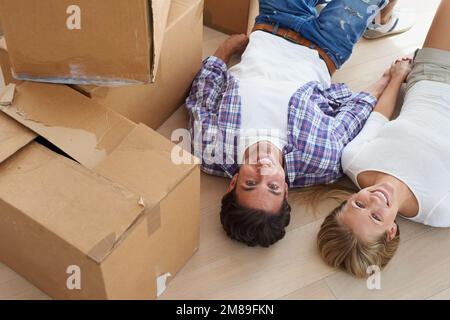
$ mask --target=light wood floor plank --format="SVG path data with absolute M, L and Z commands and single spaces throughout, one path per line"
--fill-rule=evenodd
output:
M 444 290 L 428 298 L 428 300 L 450 300 L 450 288 L 445 290 Z
M 336 300 L 336 298 L 325 282 L 325 280 L 321 280 L 298 290 L 288 295 L 281 298 L 281 300 Z
M 282 297 L 298 289 L 313 283 L 331 274 L 335 271 L 322 263 L 317 254 L 315 238 L 319 224 L 311 223 L 301 228 L 288 232 L 284 240 L 267 249 L 263 248 L 252 248 L 229 241 L 226 246 L 228 250 L 221 250 L 221 254 L 216 261 L 199 265 L 196 269 L 183 272 L 170 283 L 170 287 L 162 299 L 231 299 L 239 297 L 241 299 L 274 299 Z M 203 247 L 201 247 L 199 253 L 192 259 L 191 263 L 201 258 Z

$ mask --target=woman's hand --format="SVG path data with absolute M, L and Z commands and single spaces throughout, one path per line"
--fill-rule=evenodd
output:
M 396 60 L 390 67 L 389 72 L 385 72 L 384 77 L 390 77 L 389 83 L 385 88 L 379 99 L 377 104 L 373 110 L 384 115 L 386 118 L 391 119 L 394 113 L 396 104 L 402 84 L 406 79 L 412 69 L 412 59 L 407 57 Z
M 391 77 L 392 79 L 401 83 L 405 82 L 408 76 L 412 70 L 412 64 L 413 60 L 412 59 L 408 57 L 404 57 L 404 58 L 397 59 L 391 66 L 390 71 Z

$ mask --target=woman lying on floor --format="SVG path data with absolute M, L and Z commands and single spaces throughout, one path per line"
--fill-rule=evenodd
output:
M 391 121 L 395 106 L 393 100 L 388 103 L 380 102 L 378 107 L 370 117 L 363 131 L 345 148 L 342 160 L 344 171 L 361 190 L 339 206 L 324 221 L 318 235 L 318 245 L 321 255 L 329 265 L 343 269 L 358 277 L 364 277 L 370 266 L 384 267 L 394 255 L 400 243 L 400 232 L 395 220 L 398 215 L 419 223 L 436 227 L 450 227 L 450 36 L 448 32 L 450 28 L 450 0 L 443 0 L 439 8 L 423 48 L 416 53 L 412 70 L 408 77 L 406 98 L 400 116 L 395 120 Z

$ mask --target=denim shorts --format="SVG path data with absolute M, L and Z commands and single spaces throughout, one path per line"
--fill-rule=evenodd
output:
M 443 83 L 450 84 L 450 51 L 431 48 L 424 48 L 416 51 L 413 69 L 407 80 L 407 91 L 418 82 L 424 80 L 434 81 Z
M 375 17 L 384 6 L 388 4 L 390 0 L 330 0 L 325 8 L 318 15 L 315 6 L 325 0 L 259 0 L 260 6 L 260 14 L 256 19 L 256 24 L 273 24 L 275 27 L 286 28 L 293 30 L 317 46 L 323 49 L 338 69 L 350 58 L 354 47 L 365 31 L 369 23 L 371 23 Z

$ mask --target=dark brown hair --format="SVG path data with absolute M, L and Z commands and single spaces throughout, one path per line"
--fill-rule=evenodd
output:
M 220 215 L 222 225 L 228 236 L 233 239 L 244 243 L 250 246 L 257 246 L 268 247 L 280 240 L 285 236 L 285 227 L 290 223 L 290 217 L 291 207 L 285 198 L 284 198 L 280 211 L 275 214 L 268 213 L 262 210 L 243 207 L 237 203 L 235 190 L 233 190 L 222 197 L 222 205 Z

